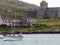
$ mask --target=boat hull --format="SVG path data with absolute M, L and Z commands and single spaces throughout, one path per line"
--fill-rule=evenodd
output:
M 22 40 L 23 38 L 23 36 L 4 36 L 4 41 L 11 41 Z
M 1 33 L 0 38 L 1 39 L 3 39 L 3 35 Z

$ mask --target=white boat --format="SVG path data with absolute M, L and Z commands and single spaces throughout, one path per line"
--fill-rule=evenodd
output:
M 3 39 L 3 35 L 1 33 L 0 35 L 0 39 Z
M 24 36 L 15 34 L 14 36 L 8 35 L 4 36 L 3 40 L 6 41 L 11 41 L 22 40 L 24 38 L 22 37 Z
M 0 39 L 3 39 L 3 35 L 1 31 L 0 32 Z

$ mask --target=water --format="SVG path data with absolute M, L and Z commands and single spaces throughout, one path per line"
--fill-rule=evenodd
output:
M 23 34 L 24 38 L 20 41 L 3 41 L 1 38 L 0 41 L 0 45 L 60 45 L 60 34 Z

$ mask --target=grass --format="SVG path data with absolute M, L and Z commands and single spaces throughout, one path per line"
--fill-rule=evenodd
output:
M 17 13 L 3 13 L 3 15 L 14 19 L 15 18 L 17 18 L 21 16 L 26 16 L 28 14 L 25 12 L 21 12 Z M 2 14 L 1 12 L 0 14 Z
M 43 19 L 35 18 L 35 19 L 37 23 L 37 24 L 41 24 L 52 25 L 60 25 L 60 19 L 50 18 L 52 19 Z

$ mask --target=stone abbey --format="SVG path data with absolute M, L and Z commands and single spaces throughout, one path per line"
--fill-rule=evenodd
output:
M 37 17 L 40 18 L 48 17 L 53 18 L 60 18 L 60 7 L 48 7 L 48 3 L 47 2 L 43 0 L 40 4 L 40 6 L 37 11 Z

